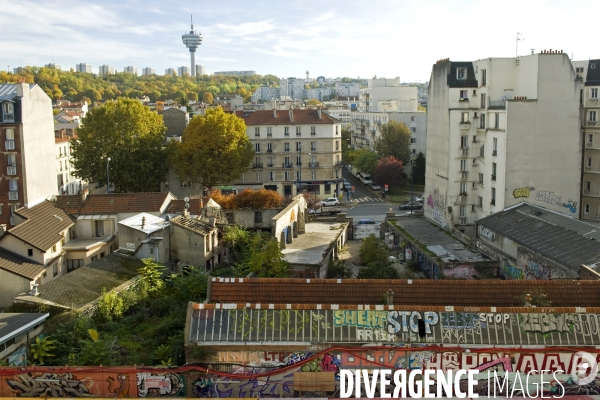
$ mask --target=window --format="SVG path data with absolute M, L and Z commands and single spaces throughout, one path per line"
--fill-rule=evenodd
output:
M 263 215 L 262 216 L 262 211 L 255 211 L 254 214 L 254 223 L 262 223 L 262 219 Z
M 325 184 L 324 187 L 324 194 L 331 194 L 331 184 Z
M 480 148 L 480 157 L 484 158 L 485 154 L 485 145 L 482 145 Z
M 497 138 L 493 138 L 493 153 L 492 155 L 496 156 L 497 154 Z
M 485 86 L 486 84 L 486 78 L 487 78 L 486 74 L 486 70 L 484 69 L 481 70 L 482 74 L 482 86 Z
M 412 149 L 411 152 L 412 155 L 416 155 L 416 149 Z
M 465 217 L 466 213 L 466 206 L 462 205 L 460 207 L 460 217 Z
M 267 167 L 273 167 L 273 157 L 267 157 Z
M 296 164 L 297 166 L 301 166 L 302 165 L 301 158 L 302 160 L 301 156 L 297 156 L 296 159 Z
M 312 141 L 311 144 L 311 151 L 316 151 L 317 149 L 317 143 L 316 141 Z
M 468 91 L 466 90 L 460 90 L 460 100 L 467 100 L 468 98 Z
M 335 144 L 335 150 L 338 151 L 339 151 L 339 149 L 340 145 L 339 147 L 340 142 L 338 141 L 336 141 Z
M 269 180 L 271 181 L 275 181 L 276 179 L 276 172 L 272 171 L 270 171 L 269 174 Z
M 461 123 L 469 123 L 469 113 L 467 112 L 462 112 L 461 115 Z
M 289 152 L 290 150 L 290 144 L 289 142 L 285 142 L 284 145 L 284 150 L 285 152 Z
M 291 165 L 290 161 L 290 157 L 286 157 L 285 156 L 284 161 L 285 166 L 289 166 Z
M 593 143 L 593 134 L 588 134 L 588 143 Z
M 483 206 L 483 198 L 480 196 L 478 196 L 478 205 L 481 209 Z
M 9 191 L 18 191 L 18 180 L 16 179 L 9 179 Z
M 591 168 L 592 164 L 592 158 L 588 158 L 587 161 L 587 167 L 590 168 Z
M 585 214 L 589 214 L 589 209 L 590 209 L 589 205 L 586 204 L 585 207 Z
M 467 171 L 467 160 L 465 159 L 461 160 L 460 161 L 460 170 L 463 171 Z
M 411 121 L 414 122 L 416 121 L 416 116 L 411 116 Z
M 296 136 L 301 136 L 301 126 L 296 126 Z
M 296 151 L 301 151 L 302 149 L 302 143 L 300 142 L 296 142 Z
M 290 181 L 290 173 L 289 171 L 285 171 L 284 174 L 284 180 L 287 181 L 285 182 Z
M 28 256 L 31 257 L 33 256 L 33 249 L 28 249 L 27 252 L 28 252 Z
M 295 171 L 295 179 L 296 181 L 300 181 L 300 173 L 299 171 Z
M 466 80 L 467 73 L 467 69 L 463 67 L 459 67 L 461 68 L 457 68 L 457 80 Z
M 495 113 L 495 129 L 499 129 L 500 121 L 500 115 L 499 113 Z
M 6 140 L 14 140 L 14 129 L 12 128 L 7 128 L 6 131 Z
M 255 174 L 255 180 L 256 182 L 260 182 L 261 180 L 261 172 L 259 171 L 258 170 Z
M 416 143 L 416 139 L 415 138 L 411 138 L 410 141 L 411 144 L 415 144 Z
M 485 109 L 486 105 L 486 95 L 487 94 L 483 93 L 481 95 L 481 102 L 480 107 L 481 109 Z
M 3 113 L 4 121 L 11 122 L 9 121 L 14 121 L 14 111 L 13 104 L 8 101 L 3 103 Z
M 468 137 L 466 136 L 461 136 L 461 148 L 467 148 L 468 146 Z
M 494 205 L 495 205 L 496 195 L 496 190 L 495 188 L 491 188 L 491 204 Z
M 267 127 L 267 135 L 268 137 L 272 136 L 272 127 Z
M 315 181 L 317 179 L 316 176 L 317 172 L 316 174 L 316 170 L 312 170 L 311 173 L 311 180 Z
M 492 163 L 492 180 L 496 180 L 497 165 L 496 163 Z
M 246 174 L 244 173 L 242 173 L 241 181 L 244 182 L 246 181 Z
M 591 89 L 590 90 L 590 99 L 598 99 L 598 88 L 593 88 Z
M 467 183 L 465 182 L 461 182 L 460 187 L 461 196 L 462 195 L 466 195 L 467 187 Z
M 272 144 L 270 141 L 268 144 L 267 142 L 267 152 L 272 152 L 273 149 Z
M 98 257 L 99 256 L 92 256 L 91 259 L 92 263 L 93 262 L 97 261 Z
M 416 133 L 416 127 L 411 127 L 410 129 L 411 133 Z
M 52 252 L 56 252 L 57 247 L 56 244 L 52 246 Z
M 285 136 L 289 136 L 289 127 L 284 127 L 284 134 Z
M 591 189 L 591 181 L 586 181 L 586 184 L 585 189 L 588 191 L 592 190 Z
M 483 173 L 479 173 L 478 176 L 478 182 L 481 184 L 483 184 L 484 175 Z
M 311 126 L 311 136 L 315 136 L 316 134 L 316 128 L 315 126 Z
M 67 271 L 71 271 L 83 266 L 84 264 L 84 259 L 74 259 L 70 260 L 66 260 L 67 266 Z
M 255 137 L 260 137 L 260 127 L 255 127 Z
M 53 277 L 56 277 L 58 275 L 59 269 L 59 268 L 56 263 L 54 263 L 52 269 L 53 267 Z
M 260 143 L 255 143 L 255 150 L 256 152 L 260 152 Z
M 16 166 L 16 156 L 14 154 L 10 154 L 8 155 L 7 156 L 7 162 L 8 166 Z
M 255 157 L 255 167 L 259 167 L 263 166 L 261 164 L 261 158 L 259 157 Z
M 589 111 L 589 117 L 588 121 L 591 122 L 596 122 L 597 120 L 597 111 Z

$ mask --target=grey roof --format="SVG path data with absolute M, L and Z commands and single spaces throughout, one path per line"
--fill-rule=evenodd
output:
M 571 218 L 543 208 L 525 203 L 479 220 L 477 224 L 485 226 L 493 231 L 511 239 L 519 244 L 575 271 L 579 271 L 581 264 L 592 265 L 600 261 L 600 228 L 596 226 Z
M 31 208 L 22 207 L 14 212 L 27 220 L 10 229 L 8 233 L 33 246 L 45 252 L 63 239 L 62 232 L 74 225 L 74 223 L 66 212 L 62 209 L 56 206 L 54 202 L 45 201 Z
M 16 84 L 8 84 L 4 83 L 6 84 L 0 84 L 0 101 L 10 100 L 14 100 L 16 96 L 17 92 L 16 91 Z M 36 84 L 29 84 L 29 89 L 31 90 L 35 85 Z
M 182 215 L 174 218 L 170 220 L 171 224 L 184 228 L 204 236 L 211 232 L 211 230 L 216 229 L 212 227 L 208 224 L 197 219 L 193 218 L 186 217 Z
M 592 60 L 589 60 L 586 79 L 585 86 L 600 86 L 600 59 L 596 59 Z
M 162 218 L 153 215 L 148 213 L 140 213 L 118 222 L 120 224 L 129 227 L 147 234 L 150 234 L 164 229 L 164 228 L 169 226 L 169 223 Z M 142 218 L 145 218 L 145 223 L 142 229 Z
M 0 248 L 0 269 L 8 271 L 22 277 L 33 280 L 37 278 L 40 274 L 44 272 L 46 268 L 44 265 L 35 262 L 7 250 Z
M 0 313 L 0 344 L 1 344 L 12 338 L 22 334 L 31 328 L 45 321 L 49 317 L 49 313 Z

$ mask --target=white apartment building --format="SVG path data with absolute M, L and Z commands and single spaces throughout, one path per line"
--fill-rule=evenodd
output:
M 388 123 L 390 119 L 389 113 L 379 112 L 351 112 L 351 147 L 355 149 L 366 148 L 372 150 L 374 150 L 375 143 L 380 136 L 380 129 L 381 125 Z
M 354 96 L 358 97 L 360 94 L 360 87 L 358 83 L 336 83 L 335 86 L 335 91 L 337 95 L 337 96 L 344 97 L 350 97 Z
M 572 62 L 576 76 L 581 85 L 580 91 L 581 113 L 581 119 L 584 145 L 583 152 L 583 165 L 582 192 L 580 214 L 580 218 L 591 221 L 600 221 L 600 102 L 599 97 L 600 83 L 600 59 L 577 61 Z
M 580 85 L 567 54 L 536 54 L 516 58 L 491 58 L 470 62 L 455 62 L 440 60 L 433 67 L 430 83 L 427 119 L 427 165 L 424 210 L 425 217 L 446 229 L 456 228 L 473 235 L 474 221 L 525 201 L 576 218 L 580 208 L 582 140 L 580 132 L 579 107 Z
M 259 86 L 254 92 L 251 97 L 251 101 L 255 103 L 262 100 L 269 100 L 278 99 L 280 96 L 280 87 Z
M 180 66 L 182 67 L 178 67 L 178 71 L 177 69 L 178 75 L 182 77 L 186 75 L 190 75 L 190 68 L 186 66 Z
M 323 112 L 325 112 L 332 117 L 340 121 L 343 128 L 350 128 L 351 124 L 351 110 L 345 105 L 333 105 L 329 104 L 326 109 L 323 109 Z
M 368 85 L 367 88 L 360 89 L 360 99 L 364 108 L 359 108 L 360 111 L 380 112 L 401 111 L 417 111 L 418 101 L 418 88 L 400 84 L 400 77 L 392 79 L 371 79 L 367 80 Z
M 415 111 L 413 112 L 390 112 L 388 115 L 390 121 L 396 121 L 405 124 L 411 133 L 411 140 L 410 144 L 411 150 L 411 155 L 413 158 L 420 153 L 426 154 L 427 122 L 427 114 L 422 111 Z
M 326 98 L 332 95 L 333 91 L 331 88 L 326 87 L 324 88 L 318 88 L 304 89 L 304 93 L 302 97 L 306 99 L 313 99 L 321 101 Z
M 128 66 L 124 68 L 124 73 L 127 73 L 137 75 L 138 73 L 138 67 Z
M 61 70 L 61 68 L 59 64 L 53 63 L 48 63 L 50 64 L 46 64 L 45 67 L 46 68 Z
M 304 93 L 305 79 L 289 78 L 283 78 L 280 82 L 280 98 L 285 99 L 283 98 L 298 99 L 303 99 Z
M 77 64 L 75 70 L 76 72 L 87 73 L 92 73 L 92 68 L 91 64 L 83 63 L 79 63 L 81 64 Z
M 196 65 L 196 76 L 202 76 L 206 74 L 205 67 L 201 65 Z
M 284 196 L 293 196 L 306 190 L 322 198 L 340 195 L 342 191 L 341 130 L 341 123 L 320 110 L 268 110 L 262 111 L 244 110 L 236 112 L 236 115 L 244 120 L 247 127 L 247 134 L 255 149 L 255 158 L 240 181 L 235 182 L 236 189 L 253 188 L 251 189 L 264 188 L 276 191 Z
M 214 75 L 218 75 L 237 76 L 252 76 L 256 75 L 256 71 L 252 70 L 247 70 L 249 71 L 223 71 L 215 72 Z
M 70 139 L 76 138 L 76 134 L 69 135 L 62 131 L 55 132 L 56 171 L 57 187 L 58 193 L 63 195 L 80 194 L 83 190 L 83 180 L 72 175 L 73 171 L 72 165 L 70 161 L 70 156 L 71 152 L 70 145 Z
M 114 75 L 115 71 L 114 67 L 113 67 L 109 65 L 103 65 L 99 67 L 99 76 Z
M 154 75 L 155 73 L 155 69 L 150 67 L 146 67 L 142 69 L 142 74 L 143 76 Z
M 165 70 L 165 75 L 176 76 L 178 76 L 177 72 L 178 71 L 172 68 L 168 68 L 166 69 Z

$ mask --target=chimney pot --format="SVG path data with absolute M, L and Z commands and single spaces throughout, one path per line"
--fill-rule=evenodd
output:
M 386 293 L 387 301 L 387 305 L 393 305 L 393 301 L 394 291 L 393 293 L 392 289 L 388 289 L 388 291 Z
M 143 229 L 145 226 L 146 221 L 146 217 L 144 215 L 142 218 L 141 228 Z

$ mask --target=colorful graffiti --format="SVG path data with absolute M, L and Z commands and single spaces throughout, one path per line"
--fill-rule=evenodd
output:
M 533 314 L 521 314 L 521 322 L 523 325 L 523 331 L 528 332 L 546 334 L 556 332 L 563 333 L 572 332 L 578 323 L 579 323 L 574 314 L 558 314 L 537 313 Z
M 156 374 L 147 372 L 137 373 L 137 379 L 138 397 L 171 397 L 184 396 L 185 381 L 183 376 L 181 376 L 171 373 Z
M 434 193 L 428 195 L 426 203 L 428 207 L 425 208 L 427 213 L 433 217 L 433 220 L 442 225 L 444 220 L 445 214 L 445 205 L 446 203 L 444 195 L 440 193 L 439 189 L 434 189 Z
M 524 275 L 522 270 L 513 265 L 508 263 L 508 261 L 504 260 L 501 264 L 501 274 L 507 279 L 515 279 L 520 280 L 524 279 Z
M 531 254 L 522 248 L 517 248 L 518 259 L 518 263 L 523 265 L 523 271 L 524 279 L 535 280 L 549 280 L 553 278 L 551 268 L 538 260 Z
M 112 393 L 116 398 L 126 398 L 130 397 L 129 391 L 130 387 L 129 376 L 126 374 L 119 374 L 116 379 L 119 385 L 115 387 L 115 378 L 109 376 L 106 380 L 108 383 L 108 392 Z
M 19 397 L 89 397 L 91 394 L 89 387 L 82 381 L 78 379 L 71 373 L 44 373 L 40 374 L 26 373 L 15 376 L 14 379 L 6 379 L 8 385 L 13 392 L 12 395 Z
M 563 203 L 563 207 L 568 209 L 571 213 L 576 213 L 577 211 L 577 202 L 573 201 L 574 200 L 569 200 L 568 203 Z
M 8 356 L 6 360 L 9 366 L 23 366 L 27 365 L 27 346 L 23 345 Z
M 535 188 L 533 187 L 521 187 L 523 188 L 518 188 L 514 190 L 513 189 L 513 194 L 514 198 L 527 198 L 529 197 L 531 192 L 535 190 Z

